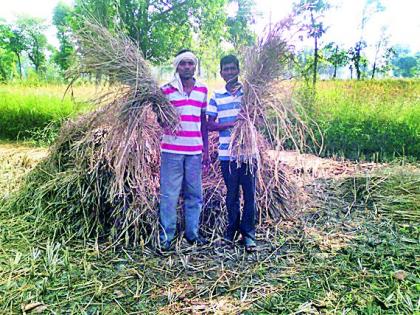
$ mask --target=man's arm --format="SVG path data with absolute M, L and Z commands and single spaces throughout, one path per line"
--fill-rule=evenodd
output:
M 207 123 L 206 114 L 203 110 L 201 113 L 201 129 L 203 144 L 203 153 L 207 152 L 208 155 L 208 128 Z
M 210 161 L 209 159 L 208 140 L 208 126 L 207 122 L 206 113 L 207 112 L 203 111 L 201 113 L 201 129 L 203 144 L 203 160 L 204 172 L 206 173 L 208 170 Z

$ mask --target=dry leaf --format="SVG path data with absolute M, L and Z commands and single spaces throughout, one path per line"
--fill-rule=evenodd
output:
M 26 314 L 28 312 L 40 313 L 47 309 L 47 306 L 40 302 L 33 302 L 35 303 L 30 303 L 24 306 L 22 304 L 22 309 L 24 314 Z
M 403 270 L 399 270 L 395 272 L 394 273 L 394 278 L 401 281 L 405 279 L 407 277 L 407 273 Z

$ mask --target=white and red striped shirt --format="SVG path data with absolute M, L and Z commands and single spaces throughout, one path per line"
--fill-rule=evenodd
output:
M 169 84 L 164 85 L 161 89 L 173 106 L 175 106 L 180 117 L 180 128 L 173 134 L 165 132 L 162 139 L 161 146 L 161 151 L 172 153 L 193 155 L 202 153 L 203 143 L 201 129 L 201 113 L 206 111 L 207 103 L 207 97 L 208 91 L 206 86 L 196 81 L 194 86 L 189 96 L 185 92 L 183 93 L 179 92 L 176 88 Z

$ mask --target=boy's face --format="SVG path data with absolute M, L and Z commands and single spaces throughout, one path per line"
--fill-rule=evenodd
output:
M 227 64 L 223 64 L 220 73 L 222 77 L 227 83 L 230 82 L 234 82 L 238 81 L 239 70 L 238 66 L 234 63 L 229 63 Z
M 177 68 L 177 72 L 178 72 L 181 79 L 187 80 L 193 77 L 194 75 L 196 66 L 193 60 L 189 59 L 183 59 L 179 64 Z

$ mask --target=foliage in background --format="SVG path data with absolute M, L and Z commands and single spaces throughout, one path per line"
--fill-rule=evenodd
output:
M 382 27 L 380 35 L 378 40 L 374 46 L 375 52 L 372 68 L 371 79 L 375 79 L 375 74 L 378 73 L 386 74 L 391 68 L 391 59 L 395 56 L 395 52 L 393 48 L 389 46 L 389 35 L 386 27 Z
M 365 72 L 368 62 L 367 58 L 364 56 L 363 51 L 367 46 L 367 43 L 364 37 L 367 23 L 375 13 L 382 12 L 386 9 L 385 8 L 380 0 L 366 0 L 363 10 L 362 15 L 360 26 L 360 39 L 356 42 L 354 46 L 350 48 L 348 52 L 352 65 L 351 71 L 354 69 L 356 72 L 356 76 L 357 80 L 360 80 Z
M 353 70 L 357 71 L 356 72 L 356 80 L 360 80 L 366 72 L 368 64 L 368 60 L 367 59 L 362 53 L 363 50 L 367 47 L 367 43 L 363 40 L 358 40 L 353 47 L 350 47 L 348 51 L 349 59 L 351 62 L 349 69 L 350 68 L 351 75 L 350 76 L 351 80 L 353 77 Z
M 37 73 L 41 71 L 46 61 L 47 38 L 46 37 L 45 32 L 47 28 L 43 20 L 38 18 L 25 16 L 20 16 L 17 20 L 16 25 L 18 31 L 21 35 L 22 44 L 27 55 L 31 61 Z
M 95 18 L 103 25 L 112 31 L 119 30 L 125 31 L 128 36 L 137 43 L 145 58 L 155 63 L 167 62 L 182 48 L 191 47 L 195 34 L 201 36 L 202 27 L 206 26 L 212 29 L 221 26 L 220 19 L 224 22 L 225 17 L 224 10 L 225 0 L 213 0 L 209 1 L 197 0 L 176 0 L 164 2 L 155 0 L 148 1 L 122 0 L 107 1 L 101 2 L 93 0 L 87 1 L 76 1 L 75 6 L 74 28 L 83 27 L 83 19 L 90 16 Z M 212 32 L 208 31 L 206 35 L 211 36 Z M 216 34 L 220 30 L 216 29 Z
M 47 43 L 45 35 L 46 27 L 42 20 L 27 16 L 18 18 L 15 24 L 0 23 L 0 80 L 9 81 L 15 78 L 15 67 L 18 71 L 20 79 L 26 79 L 29 71 L 28 65 L 23 59 L 28 58 L 38 74 L 40 81 L 46 77 L 46 68 L 51 66 L 53 62 L 57 64 L 61 71 L 61 78 L 57 81 L 63 81 L 64 73 L 74 62 L 73 56 L 76 45 L 72 40 L 72 34 L 83 26 L 83 19 L 87 17 L 94 18 L 111 31 L 121 31 L 125 33 L 136 42 L 146 59 L 157 65 L 164 65 L 170 63 L 174 55 L 182 48 L 191 48 L 195 50 L 202 61 L 201 66 L 207 76 L 216 76 L 218 72 L 217 64 L 226 49 L 226 44 L 230 43 L 236 48 L 253 42 L 255 38 L 249 27 L 254 22 L 253 11 L 255 5 L 253 0 L 175 0 L 163 2 L 156 0 L 147 1 L 143 0 L 88 0 L 84 1 L 76 0 L 73 8 L 61 2 L 55 7 L 53 14 L 53 23 L 57 30 L 57 36 L 60 48 L 56 49 Z M 234 2 L 238 4 L 238 11 L 228 17 L 226 10 L 228 2 Z M 51 57 L 47 58 L 46 49 L 52 50 Z
M 213 5 L 203 8 L 203 14 L 205 17 L 200 24 L 197 23 L 194 27 L 194 32 L 199 33 L 197 40 L 193 40 L 190 47 L 199 56 L 200 64 L 200 75 L 209 78 L 216 78 L 219 72 L 218 59 L 219 61 L 224 52 L 222 45 L 225 34 L 226 13 L 224 9 L 226 2 L 225 0 L 216 0 Z M 169 61 L 173 59 L 170 57 Z M 171 73 L 173 70 L 171 67 Z
M 396 157 L 410 156 L 420 160 L 420 101 L 418 97 L 420 93 L 420 82 L 416 80 L 401 80 L 397 81 L 384 80 L 380 81 L 368 81 L 362 82 L 350 81 L 320 82 L 313 108 L 312 117 L 319 125 L 324 135 L 324 155 L 338 155 L 353 159 L 386 160 Z
M 302 16 L 304 20 L 303 26 L 307 33 L 308 38 L 313 38 L 314 42 L 313 55 L 313 61 L 311 65 L 312 71 L 312 84 L 314 88 L 315 86 L 318 72 L 319 52 L 319 41 L 322 36 L 326 31 L 326 30 L 321 19 L 323 17 L 323 13 L 330 8 L 330 4 L 325 0 L 301 0 L 295 4 L 294 9 L 294 14 L 298 16 Z
M 226 38 L 233 46 L 236 52 L 245 46 L 250 46 L 254 44 L 256 37 L 250 28 L 251 25 L 255 24 L 256 10 L 256 5 L 254 0 L 229 0 L 231 10 L 233 10 L 235 4 L 237 8 L 236 13 L 231 12 L 227 12 L 228 16 L 226 22 L 226 26 L 228 33 L 228 37 Z
M 59 2 L 53 13 L 53 24 L 57 27 L 58 49 L 46 43 L 44 22 L 36 18 L 25 17 L 12 24 L 0 20 L 0 81 L 9 82 L 20 79 L 34 81 L 35 76 L 37 82 L 64 82 L 64 70 L 74 63 L 73 53 L 77 45 L 71 39 L 74 31 L 82 27 L 81 21 L 86 15 L 93 16 L 111 31 L 122 30 L 138 43 L 146 58 L 164 70 L 169 64 L 175 53 L 181 48 L 192 48 L 201 59 L 200 74 L 208 79 L 218 77 L 218 63 L 222 54 L 241 51 L 241 47 L 252 44 L 257 36 L 250 29 L 259 13 L 255 0 L 172 0 L 167 2 L 138 0 L 78 0 L 73 7 Z M 351 78 L 379 77 L 417 77 L 420 73 L 420 54 L 397 46 L 389 47 L 386 41 L 388 34 L 382 32 L 375 43 L 367 43 L 362 36 L 371 15 L 384 10 L 381 1 L 371 0 L 366 2 L 360 28 L 361 34 L 360 39 L 351 47 L 339 47 L 336 43 L 322 44 L 320 40 L 327 27 L 322 24 L 322 15 L 329 6 L 327 2 L 314 0 L 301 0 L 295 2 L 295 14 L 302 16 L 301 27 L 306 27 L 306 34 L 314 47 L 310 49 L 306 48 L 298 54 L 295 71 L 313 83 L 319 77 L 347 78 L 343 71 L 348 65 Z M 364 53 L 367 46 L 372 47 L 375 53 L 372 59 L 368 60 Z M 31 70 L 35 68 L 36 76 Z
M 53 16 L 53 23 L 57 29 L 57 37 L 60 45 L 58 50 L 54 53 L 53 58 L 54 62 L 59 66 L 62 71 L 66 71 L 72 64 L 74 62 L 72 56 L 75 50 L 74 48 L 75 46 L 71 39 L 72 31 L 71 26 L 71 22 L 72 8 L 64 3 L 59 2 L 54 9 Z
M 21 76 L 22 69 L 21 68 L 21 53 L 23 49 L 22 42 L 19 40 L 17 40 L 18 32 L 12 30 L 11 26 L 0 20 L 0 81 L 4 82 L 12 79 L 13 77 L 14 69 L 16 61 L 15 58 L 17 58 L 17 62 L 20 75 Z
M 333 42 L 329 43 L 323 47 L 323 59 L 330 64 L 333 68 L 332 80 L 337 78 L 337 72 L 338 68 L 345 66 L 348 62 L 348 56 L 347 51 L 341 48 L 340 48 L 338 44 Z
M 417 52 L 415 55 L 411 54 L 409 49 L 396 44 L 393 48 L 395 55 L 391 62 L 393 67 L 393 72 L 394 76 L 406 78 L 415 77 L 420 77 L 420 52 Z

